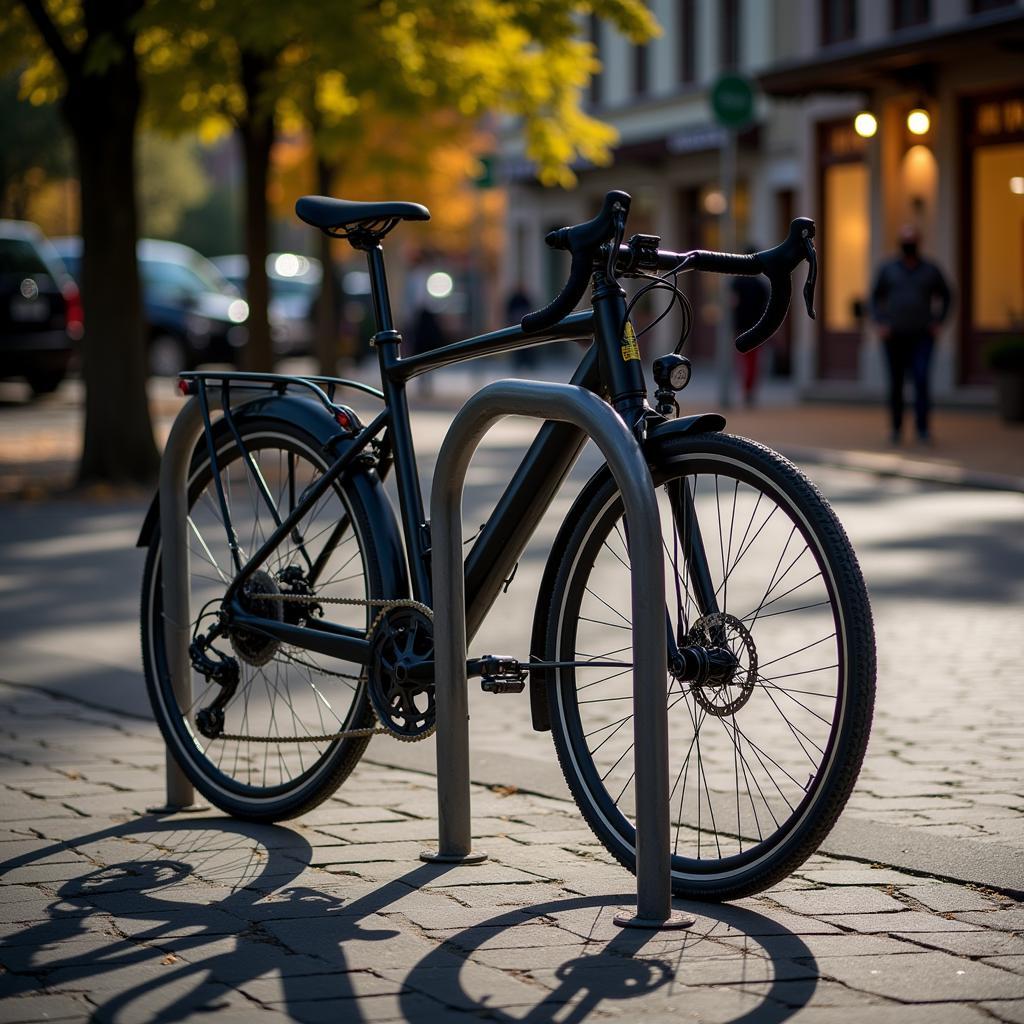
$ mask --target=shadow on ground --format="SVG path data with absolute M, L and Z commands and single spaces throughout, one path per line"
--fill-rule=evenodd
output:
M 632 898 L 628 895 L 558 899 L 539 905 L 503 910 L 471 927 L 431 936 L 401 916 L 404 902 L 417 899 L 451 867 L 423 864 L 381 885 L 338 879 L 338 886 L 308 877 L 312 849 L 302 836 L 288 829 L 222 819 L 174 821 L 149 817 L 74 837 L 0 863 L 0 874 L 15 878 L 34 866 L 60 864 L 63 858 L 81 858 L 82 872 L 50 884 L 57 890 L 42 922 L 6 926 L 0 958 L 7 971 L 0 984 L 3 996 L 28 995 L 42 990 L 84 992 L 97 1008 L 93 1019 L 178 1021 L 211 1012 L 267 1001 L 293 1019 L 362 1021 L 377 1015 L 363 1010 L 366 1001 L 392 995 L 403 1020 L 449 1019 L 454 1013 L 503 1021 L 584 1021 L 598 1010 L 628 1011 L 628 1001 L 661 995 L 685 1007 L 699 989 L 686 984 L 690 966 L 728 951 L 731 965 L 744 961 L 733 987 L 756 998 L 732 1021 L 781 1023 L 812 999 L 820 974 L 811 952 L 797 936 L 760 914 L 733 906 L 700 905 L 701 922 L 692 933 L 603 930 L 612 938 L 590 938 L 587 931 Z M 514 960 L 516 928 L 553 925 L 567 923 L 570 945 L 550 946 L 551 969 L 538 972 L 548 984 L 481 966 L 474 959 L 484 946 L 504 948 Z M 742 953 L 713 942 L 727 927 L 756 936 L 763 953 L 751 962 L 766 966 L 745 985 L 747 969 Z M 104 867 L 97 864 L 103 851 L 127 853 L 135 847 L 139 855 Z M 518 994 L 511 997 L 500 985 L 507 978 Z M 703 988 L 705 998 L 721 991 Z

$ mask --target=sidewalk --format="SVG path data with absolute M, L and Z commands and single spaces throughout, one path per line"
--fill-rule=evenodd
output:
M 769 381 L 764 389 L 763 404 L 754 409 L 736 408 L 725 411 L 729 431 L 747 436 L 778 449 L 798 463 L 832 465 L 870 473 L 958 485 L 1024 492 L 1024 425 L 1005 424 L 994 412 L 939 408 L 934 415 L 934 442 L 928 447 L 909 440 L 901 448 L 890 445 L 884 410 L 878 405 L 798 403 L 787 384 Z M 31 405 L 22 404 L 18 385 L 0 384 L 0 500 L 22 497 L 34 498 L 61 492 L 72 485 L 81 443 L 81 382 L 71 381 L 54 397 Z M 525 372 L 506 360 L 438 372 L 430 395 L 422 395 L 414 381 L 411 400 L 412 410 L 456 411 L 468 395 L 496 377 L 521 375 Z M 163 439 L 181 403 L 170 380 L 155 379 L 150 382 L 151 406 L 159 441 Z M 705 371 L 682 396 L 683 413 L 718 410 L 712 376 Z M 565 382 L 574 368 L 567 362 L 540 366 L 537 377 Z M 371 383 L 378 383 L 369 366 L 361 376 Z M 357 396 L 353 403 L 358 410 L 365 406 L 365 399 Z
M 448 869 L 419 862 L 416 854 L 436 836 L 434 781 L 427 775 L 363 762 L 335 798 L 293 823 L 258 827 L 209 813 L 160 818 L 143 812 L 162 798 L 163 751 L 154 726 L 19 687 L 0 686 L 4 739 L 0 760 L 0 880 L 0 1020 L 131 1021 L 165 1020 L 268 1021 L 600 1021 L 629 1015 L 648 1021 L 786 1021 L 922 1024 L 1024 1021 L 1024 906 L 997 893 L 867 863 L 819 855 L 770 893 L 728 905 L 680 905 L 698 916 L 689 932 L 624 932 L 610 922 L 617 907 L 630 904 L 633 879 L 598 847 L 571 803 L 518 790 L 512 777 L 502 785 L 473 787 L 474 833 L 491 858 L 483 865 Z

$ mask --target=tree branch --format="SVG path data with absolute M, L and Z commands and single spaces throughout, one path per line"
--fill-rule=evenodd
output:
M 22 5 L 33 22 L 43 39 L 69 80 L 77 76 L 80 69 L 79 55 L 69 48 L 60 32 L 48 14 L 41 0 L 21 0 Z

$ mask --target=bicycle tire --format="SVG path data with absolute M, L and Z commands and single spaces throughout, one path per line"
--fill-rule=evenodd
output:
M 155 717 L 169 750 L 198 791 L 215 806 L 237 818 L 267 822 L 295 817 L 311 810 L 337 790 L 354 768 L 369 742 L 369 737 L 351 737 L 322 744 L 313 763 L 301 771 L 298 776 L 273 785 L 253 786 L 229 775 L 202 750 L 203 739 L 177 706 L 168 672 L 162 618 L 162 592 L 160 567 L 161 535 L 158 525 L 150 542 L 143 577 L 141 627 L 142 653 L 148 692 Z M 240 427 L 241 438 L 257 460 L 265 450 L 291 452 L 322 473 L 330 464 L 323 454 L 322 444 L 298 426 L 254 417 Z M 381 558 L 374 545 L 371 520 L 360 497 L 359 488 L 343 477 L 321 501 L 326 502 L 333 496 L 348 516 L 359 555 L 367 598 L 383 598 Z M 348 711 L 329 730 L 369 728 L 375 721 L 364 681 L 353 684 Z M 189 508 L 194 513 L 202 495 L 213 482 L 206 445 L 201 443 L 189 471 Z M 244 469 L 236 443 L 222 424 L 215 428 L 215 442 L 221 474 L 235 467 Z M 352 609 L 369 624 L 373 615 L 368 609 Z M 312 723 L 317 732 L 324 731 L 322 716 Z M 229 707 L 226 733 L 239 721 L 231 719 Z M 304 728 L 302 721 L 293 721 L 288 728 Z M 308 664 L 307 652 L 300 652 L 301 661 Z M 193 623 L 198 612 L 193 602 Z M 274 750 L 273 743 L 260 749 Z M 279 760 L 282 743 L 276 746 Z M 244 663 L 242 684 L 246 684 Z
M 686 618 L 686 636 L 678 636 L 681 645 L 710 634 L 710 622 L 730 631 L 727 643 L 748 659 L 737 677 L 747 686 L 686 687 L 677 680 L 669 680 L 670 756 L 673 814 L 672 888 L 675 895 L 705 900 L 735 899 L 762 891 L 791 873 L 816 850 L 837 819 L 854 786 L 867 744 L 875 693 L 875 648 L 869 600 L 857 560 L 843 529 L 826 500 L 793 464 L 768 448 L 747 439 L 717 432 L 676 438 L 652 473 L 660 499 L 669 486 L 694 486 L 693 508 L 704 530 L 709 503 L 698 491 L 700 477 L 714 474 L 722 553 L 717 593 L 745 586 L 742 577 L 730 584 L 744 559 L 743 574 L 752 576 L 762 557 L 747 561 L 751 550 L 770 541 L 761 539 L 769 524 L 762 525 L 756 538 L 731 561 L 726 555 L 721 516 L 721 479 L 733 487 L 733 527 L 728 533 L 730 554 L 738 532 L 736 511 L 741 485 L 760 495 L 754 507 L 767 498 L 774 503 L 769 522 L 781 508 L 795 533 L 801 534 L 819 571 L 828 612 L 792 608 L 804 617 L 781 631 L 776 616 L 788 613 L 775 607 L 763 620 L 764 602 L 746 636 L 726 619 L 709 620 L 703 625 L 678 611 L 673 620 Z M 616 733 L 626 733 L 632 741 L 631 672 L 616 692 L 624 695 L 607 698 L 610 680 L 594 681 L 587 668 L 559 669 L 547 686 L 552 735 L 564 776 L 583 815 L 609 852 L 627 868 L 635 872 L 635 832 L 626 789 L 616 798 L 611 794 L 629 763 L 605 770 L 616 748 L 605 755 L 602 750 Z M 620 622 L 606 608 L 595 614 L 604 623 L 598 629 L 585 625 L 594 589 L 587 590 L 589 581 L 612 577 L 605 561 L 621 576 L 622 572 L 604 553 L 607 539 L 622 513 L 621 498 L 606 468 L 590 480 L 571 509 L 555 549 L 559 562 L 548 607 L 545 634 L 545 658 L 554 661 L 570 661 L 584 656 L 609 655 L 603 647 L 597 651 L 581 649 L 581 622 L 584 641 L 595 635 L 602 641 L 618 625 L 623 644 L 631 644 L 627 622 Z M 821 761 L 798 798 L 795 791 L 800 785 L 789 766 L 800 759 L 791 758 L 787 748 L 799 745 L 812 763 L 817 756 L 807 725 L 792 725 L 785 711 L 779 710 L 797 744 L 782 745 L 787 736 L 763 696 L 788 709 L 792 699 L 812 714 L 798 713 L 801 722 L 825 721 L 828 692 L 819 692 L 825 678 L 824 669 L 791 673 L 801 679 L 800 690 L 770 681 L 760 672 L 768 658 L 757 659 L 759 646 L 769 655 L 780 636 L 785 637 L 809 622 L 819 623 L 827 615 L 835 625 L 836 685 L 834 710 L 828 722 L 828 736 L 821 746 Z M 703 769 L 700 736 L 705 723 L 714 717 L 724 723 L 725 740 L 709 725 L 712 739 L 725 749 L 732 739 L 735 780 L 735 828 L 720 830 L 713 806 L 723 793 L 733 794 L 717 781 L 728 774 L 727 754 L 708 754 L 711 776 Z M 758 760 L 777 787 L 788 804 L 790 789 L 795 802 L 788 815 L 773 791 L 756 793 L 749 780 L 758 774 Z M 684 804 L 695 743 L 697 752 L 696 801 Z M 715 847 L 700 844 L 707 817 L 701 818 L 705 800 L 715 833 Z M 775 745 L 747 744 L 747 731 L 756 728 L 776 737 Z M 686 729 L 680 726 L 680 705 L 687 709 L 692 735 L 684 757 L 680 737 L 685 741 Z M 599 725 L 602 716 L 608 717 L 617 700 L 627 720 Z M 766 713 L 739 723 L 742 715 L 751 716 L 754 695 Z M 780 810 L 782 822 L 757 811 L 763 800 L 764 808 Z M 750 691 L 744 704 L 730 712 L 736 693 Z M 628 603 L 629 582 L 614 589 Z M 674 582 L 667 581 L 667 603 L 671 610 Z M 760 816 L 776 828 L 764 836 Z M 767 505 L 750 520 L 756 525 L 763 518 Z M 696 806 L 696 856 L 692 856 L 694 841 L 694 802 Z M 705 534 L 705 546 L 712 549 L 715 541 Z M 629 557 L 609 547 L 621 562 Z M 584 688 L 604 686 L 582 697 Z M 786 666 L 787 670 L 806 661 L 806 657 Z M 793 655 L 774 659 L 776 666 Z M 773 576 L 764 595 L 769 600 Z M 670 578 L 679 561 L 665 572 Z M 707 792 L 702 802 L 701 777 Z M 787 776 L 770 766 L 784 767 Z M 740 792 L 742 775 L 747 793 Z M 745 832 L 751 845 L 744 849 Z M 615 599 L 601 602 L 610 608 Z M 756 837 L 750 818 L 757 822 Z M 744 666 L 754 675 L 742 675 Z

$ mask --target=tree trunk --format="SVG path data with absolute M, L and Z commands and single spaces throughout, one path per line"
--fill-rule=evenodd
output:
M 241 58 L 241 75 L 247 101 L 247 112 L 238 125 L 245 163 L 245 247 L 248 264 L 247 301 L 249 306 L 248 335 L 243 362 L 246 370 L 272 373 L 274 362 L 274 354 L 269 324 L 269 288 L 266 270 L 266 262 L 270 247 L 267 190 L 271 154 L 274 138 L 274 110 L 266 110 L 263 92 L 263 78 L 270 68 L 270 61 L 262 56 L 243 51 Z
M 110 29 L 119 29 L 122 59 L 110 63 L 102 73 L 83 74 L 69 84 L 63 108 L 74 138 L 81 191 L 82 275 L 81 279 L 85 332 L 82 348 L 82 370 L 86 388 L 85 423 L 79 482 L 149 482 L 155 477 L 159 463 L 146 396 L 147 358 L 136 256 L 137 223 L 135 164 L 135 138 L 141 94 L 134 52 L 134 37 L 124 31 L 126 21 Z M 90 13 L 102 20 L 105 12 L 117 17 L 105 3 L 97 3 Z
M 329 376 L 335 376 L 340 353 L 339 336 L 339 298 L 332 257 L 332 239 L 320 231 L 319 252 L 323 273 L 320 293 L 317 304 L 316 335 L 315 350 L 320 373 Z M 316 188 L 319 195 L 331 196 L 333 167 L 326 158 L 318 154 L 316 162 Z

